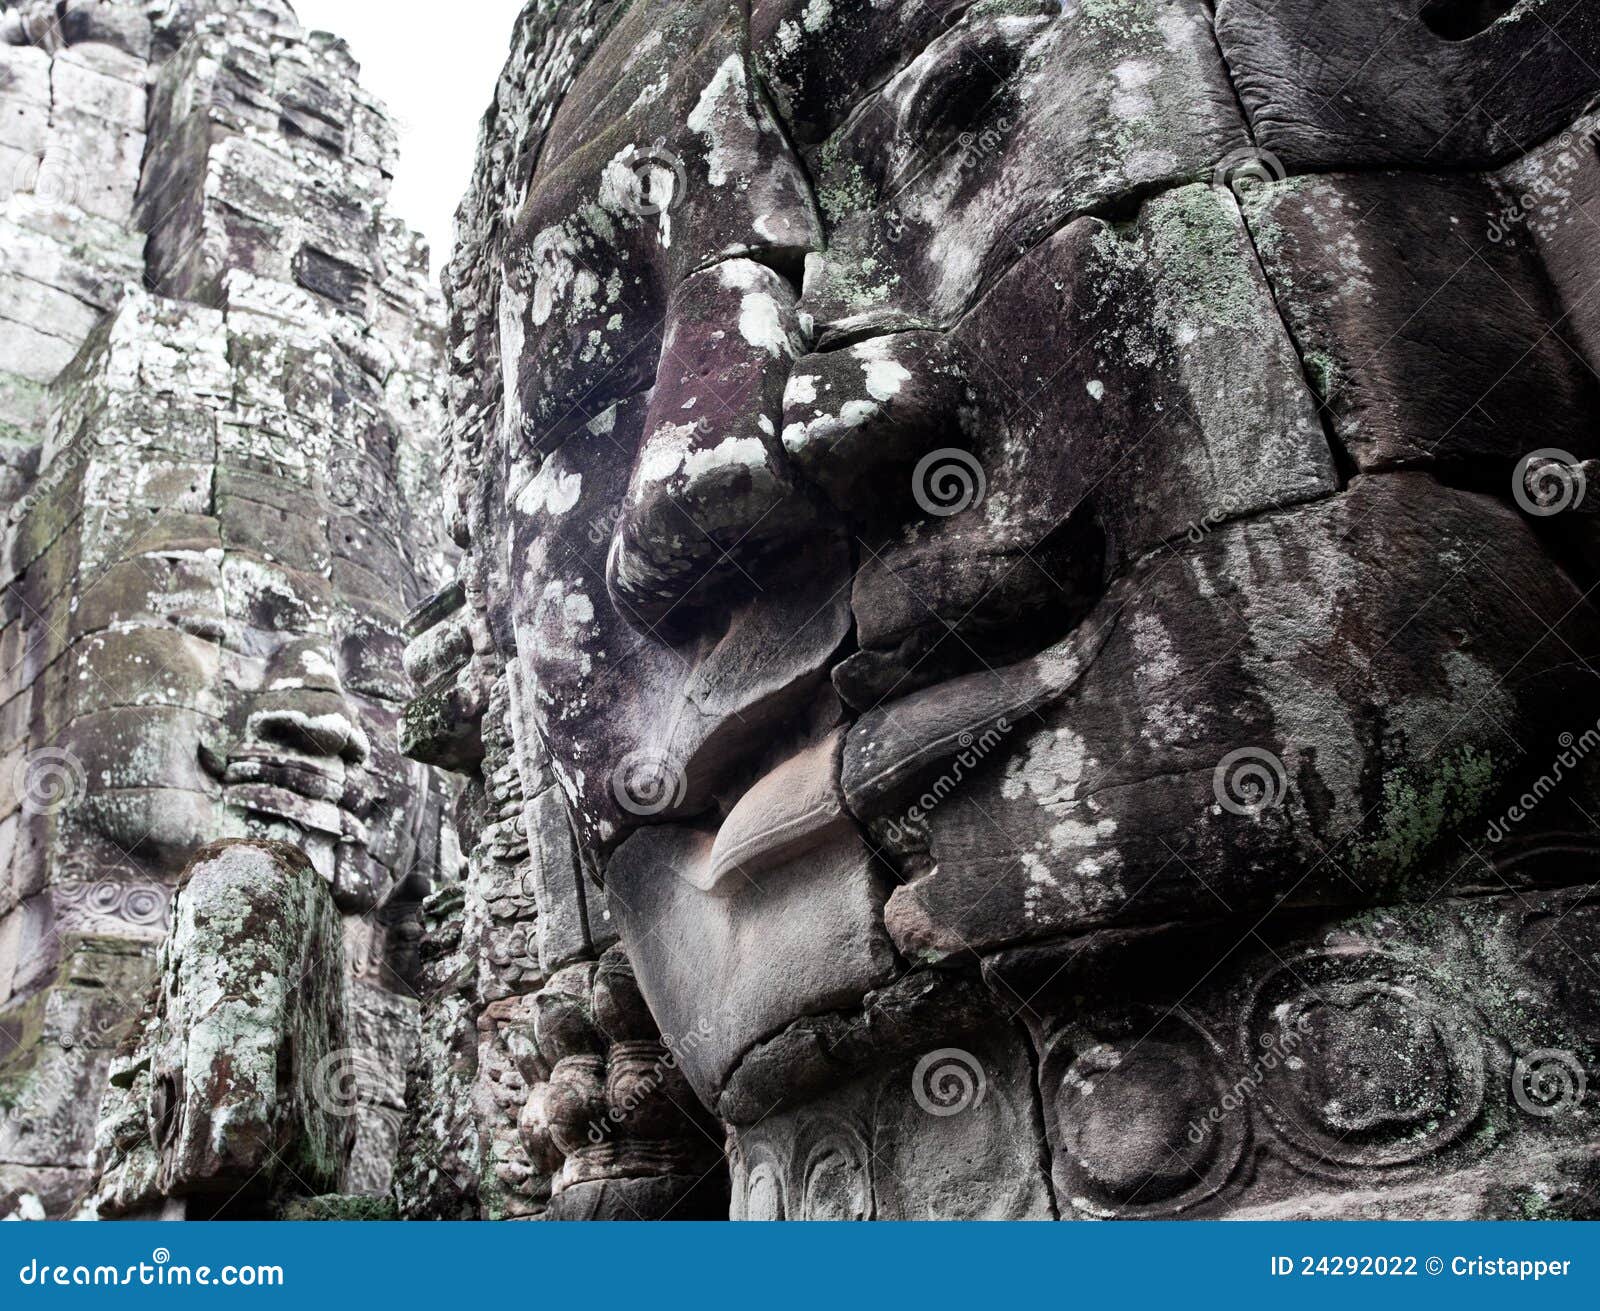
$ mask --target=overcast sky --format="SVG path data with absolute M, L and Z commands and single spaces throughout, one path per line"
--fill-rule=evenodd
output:
M 429 237 L 436 275 L 448 254 L 454 209 L 467 188 L 472 166 L 479 120 L 491 101 L 496 80 L 508 54 L 512 28 L 525 0 L 455 0 L 442 6 L 438 0 L 290 0 L 305 27 L 330 31 L 345 39 L 362 68 L 362 84 L 387 103 L 400 138 L 400 158 L 393 199 L 394 213 Z

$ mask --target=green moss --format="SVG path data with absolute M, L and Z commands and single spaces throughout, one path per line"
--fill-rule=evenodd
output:
M 1162 299 L 1167 303 L 1166 317 L 1188 319 L 1200 312 L 1203 324 L 1256 330 L 1261 324 L 1263 295 L 1239 249 L 1237 229 L 1226 197 L 1208 185 L 1196 185 L 1177 190 L 1148 207 L 1143 225 L 1151 256 L 1150 267 L 1157 268 L 1174 286 Z
M 1061 13 L 1058 0 L 981 0 L 973 6 L 968 21 L 987 18 L 1055 16 Z
M 1384 778 L 1378 834 L 1352 848 L 1354 870 L 1388 880 L 1404 881 L 1419 872 L 1424 859 L 1434 846 L 1479 812 L 1493 785 L 1494 761 L 1489 753 L 1466 748 L 1438 764 L 1431 772 L 1412 768 L 1389 771 Z
M 399 1219 L 397 1207 L 392 1198 L 333 1194 L 287 1202 L 280 1210 L 279 1219 L 287 1221 L 333 1222 L 338 1221 L 373 1222 L 395 1221 Z
M 860 165 L 850 161 L 825 170 L 818 197 L 819 203 L 824 215 L 831 224 L 838 224 L 853 215 L 870 211 L 874 206 L 875 194 L 870 179 Z
M 1341 373 L 1339 364 L 1334 358 L 1320 351 L 1310 350 L 1305 354 L 1305 365 L 1309 379 L 1319 398 L 1325 403 L 1330 403 L 1341 387 Z
M 1152 17 L 1154 6 L 1150 0 L 1081 0 L 1078 9 L 1079 21 L 1086 26 L 1126 38 L 1151 38 L 1158 33 Z

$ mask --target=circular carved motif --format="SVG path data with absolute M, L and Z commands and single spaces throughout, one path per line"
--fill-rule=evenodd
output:
M 799 1175 L 802 1198 L 801 1218 L 810 1221 L 841 1220 L 866 1220 L 872 1217 L 871 1184 L 867 1163 L 868 1156 L 862 1136 L 847 1124 L 825 1117 L 820 1123 L 808 1124 L 797 1147 L 796 1160 L 804 1163 Z
M 733 1157 L 731 1217 L 738 1221 L 779 1221 L 787 1218 L 787 1208 L 781 1163 L 770 1145 L 747 1134 L 740 1137 Z
M 1240 1048 L 1258 1086 L 1256 1100 L 1284 1140 L 1310 1156 L 1313 1166 L 1379 1168 L 1403 1165 L 1432 1155 L 1467 1132 L 1481 1110 L 1485 1079 L 1483 1053 L 1472 1017 L 1428 991 L 1403 964 L 1378 953 L 1358 949 L 1304 956 L 1271 973 L 1260 985 L 1241 1025 Z
M 1119 1024 L 1113 1032 L 1100 1025 L 1093 1036 L 1073 1032 L 1057 1042 L 1046 1070 L 1052 1103 L 1057 1190 L 1077 1208 L 1095 1214 L 1124 1217 L 1174 1215 L 1189 1209 L 1219 1191 L 1238 1164 L 1247 1132 L 1248 1111 L 1223 1080 L 1217 1047 L 1180 1017 L 1151 1017 Z

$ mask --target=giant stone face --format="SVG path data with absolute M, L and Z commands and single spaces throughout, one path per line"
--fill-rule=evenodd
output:
M 1567 1131 L 1513 1104 L 1511 1054 L 1537 1047 L 1595 1054 L 1575 1007 L 1541 986 L 1506 1008 L 1527 963 L 1505 944 L 1589 879 L 1594 841 L 1552 843 L 1573 821 L 1552 803 L 1504 842 L 1483 833 L 1552 757 L 1599 717 L 1587 535 L 1528 493 L 1530 468 L 1576 477 L 1595 454 L 1592 258 L 1582 254 L 1600 185 L 1592 119 L 1600 22 L 1582 6 L 1302 2 L 1106 0 L 592 4 L 527 17 L 490 134 L 475 228 L 453 270 L 459 429 L 475 591 L 518 682 L 517 730 L 548 750 L 577 834 L 663 1033 L 711 1032 L 684 1060 L 694 1090 L 735 1129 L 735 1213 L 786 1215 L 1343 1213 L 1345 1189 L 1381 1185 L 1396 1212 L 1424 1207 L 1494 1151 L 1468 1129 L 1489 1122 L 1531 1155 L 1495 1157 L 1511 1190 L 1558 1166 Z M 1269 1048 L 1276 1055 L 1251 1106 L 1211 1112 Z M 1481 1180 L 1458 1187 L 1491 1211 Z
M 308 853 L 347 914 L 369 913 L 416 869 L 424 824 L 439 814 L 428 772 L 398 755 L 398 707 L 408 690 L 400 660 L 402 617 L 424 586 L 405 538 L 408 512 L 380 393 L 313 328 L 287 343 L 271 341 L 251 314 L 249 283 L 240 283 L 228 314 L 131 295 L 78 361 L 73 402 L 60 416 L 62 445 L 17 513 L 16 554 L 49 543 L 9 591 L 20 657 L 9 667 L 32 717 L 35 749 L 9 775 L 22 807 L 11 878 L 38 924 L 39 952 L 24 951 L 24 969 L 48 966 L 52 939 L 128 922 L 159 932 L 173 879 L 196 849 L 225 836 L 287 838 Z M 83 512 L 52 542 L 60 508 L 77 503 Z

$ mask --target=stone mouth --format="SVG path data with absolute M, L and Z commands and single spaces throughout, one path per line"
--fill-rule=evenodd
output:
M 225 800 L 234 807 L 272 819 L 279 819 L 341 839 L 367 843 L 365 820 L 372 807 L 372 798 L 360 784 L 359 771 L 348 771 L 340 761 L 295 756 L 285 753 L 240 749 L 229 755 L 222 778 Z

